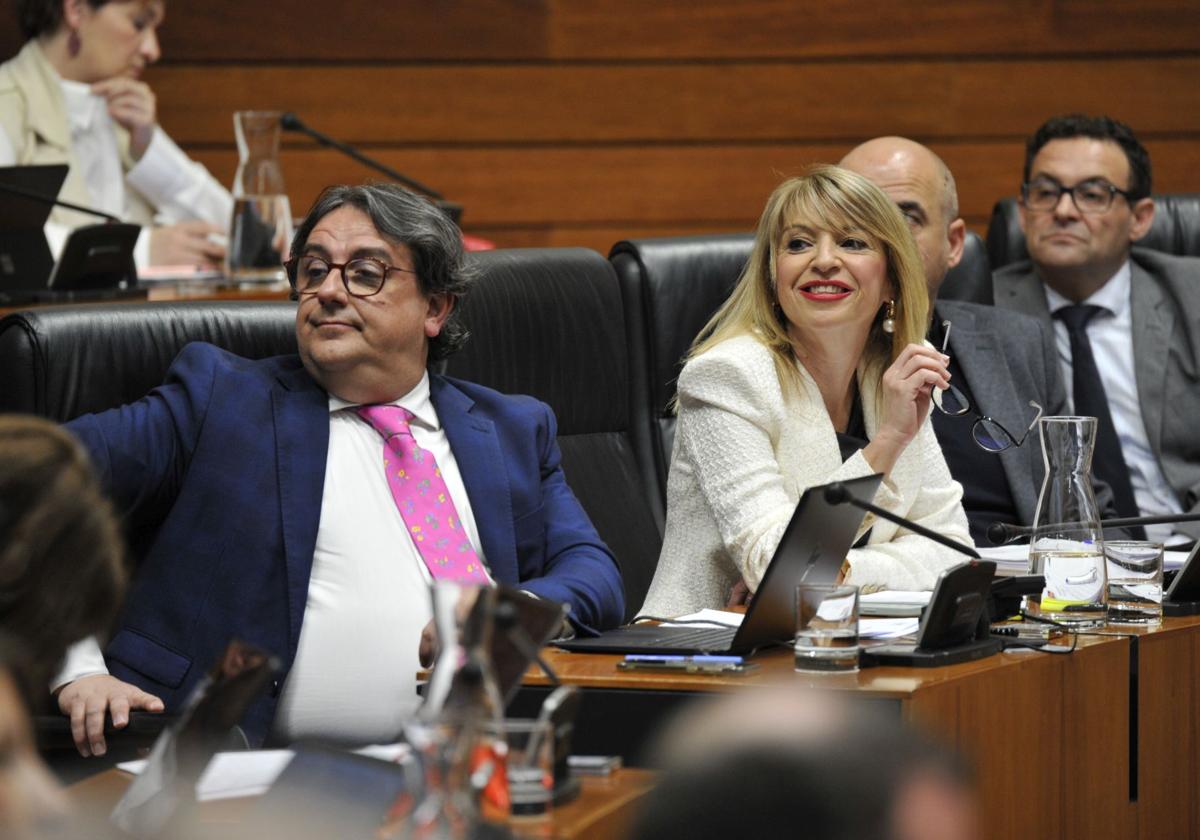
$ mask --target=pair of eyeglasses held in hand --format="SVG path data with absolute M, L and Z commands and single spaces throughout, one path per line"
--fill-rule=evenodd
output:
M 946 390 L 934 388 L 932 396 L 935 407 L 947 416 L 959 417 L 972 412 L 976 418 L 971 430 L 972 438 L 979 447 L 989 452 L 998 453 L 1023 444 L 1042 415 L 1044 409 L 1036 402 L 1030 400 L 1029 404 L 1037 412 L 1022 435 L 1018 438 L 997 421 L 974 410 L 965 395 L 952 384 Z M 951 327 L 951 321 L 942 321 L 943 332 L 942 355 L 946 354 Z

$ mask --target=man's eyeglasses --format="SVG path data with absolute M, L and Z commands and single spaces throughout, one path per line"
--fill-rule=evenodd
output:
M 382 289 L 388 273 L 398 271 L 416 274 L 413 270 L 390 265 L 374 258 L 359 258 L 343 263 L 333 263 L 319 257 L 307 255 L 290 259 L 284 263 L 292 289 L 299 295 L 311 295 L 316 293 L 332 269 L 338 269 L 348 294 L 354 297 L 368 297 L 376 294 Z
M 1021 188 L 1022 200 L 1027 209 L 1037 211 L 1049 211 L 1057 207 L 1064 193 L 1069 194 L 1078 210 L 1086 214 L 1098 214 L 1108 211 L 1111 207 L 1116 195 L 1122 195 L 1129 203 L 1130 197 L 1129 192 L 1122 190 L 1102 179 L 1087 180 L 1072 187 L 1066 187 L 1049 178 L 1038 178 L 1030 182 L 1023 184 Z
M 978 446 L 989 452 L 998 453 L 1023 444 L 1042 415 L 1043 409 L 1036 401 L 1030 401 L 1029 405 L 1036 410 L 1035 416 L 1019 439 L 1006 429 L 1003 425 L 991 418 L 973 410 L 969 401 L 959 389 L 951 385 L 945 390 L 935 388 L 933 392 L 933 402 L 937 409 L 948 416 L 959 417 L 973 412 L 976 418 L 971 431 L 972 437 Z M 945 355 L 952 322 L 942 321 L 944 334 L 941 352 Z

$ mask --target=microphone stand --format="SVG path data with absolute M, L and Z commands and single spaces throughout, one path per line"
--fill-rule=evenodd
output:
M 856 497 L 847 490 L 843 484 L 837 482 L 828 486 L 824 492 L 826 502 L 832 505 L 847 503 L 892 522 L 955 551 L 977 560 L 982 559 L 975 549 L 953 540 L 903 517 L 899 516 L 871 503 Z
M 1099 523 L 1102 530 L 1160 524 L 1171 524 L 1200 521 L 1200 513 L 1185 513 L 1140 517 L 1127 517 L 1103 520 Z M 1033 526 L 1016 526 L 1000 522 L 996 522 L 988 526 L 987 533 L 989 540 L 995 545 L 1004 545 L 1024 537 L 1031 536 L 1034 530 Z M 1064 526 L 1072 523 L 1057 523 Z
M 458 223 L 462 213 L 462 205 L 454 202 L 447 201 L 442 193 L 366 155 L 350 145 L 335 139 L 307 125 L 294 112 L 285 112 L 280 119 L 281 126 L 284 130 L 302 133 L 324 146 L 335 149 L 369 168 L 379 172 L 414 191 L 427 196 L 453 220 Z
M 104 212 L 62 200 L 55 197 L 46 196 L 34 191 L 12 185 L 0 183 L 0 192 L 6 193 L 32 200 L 39 203 L 62 207 L 101 218 L 111 224 L 120 224 L 123 220 Z

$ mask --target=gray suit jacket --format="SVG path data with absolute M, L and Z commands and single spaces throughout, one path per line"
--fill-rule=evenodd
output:
M 1136 247 L 1131 251 L 1133 343 L 1136 382 L 1147 436 L 1167 479 L 1185 510 L 1200 513 L 1200 301 L 1200 259 L 1174 256 Z M 1032 264 L 1028 261 L 1007 266 L 994 274 L 995 306 L 1022 312 L 1039 318 L 1047 328 L 1053 329 L 1043 287 Z M 1200 523 L 1185 523 L 1175 528 L 1200 539 Z
M 1028 403 L 1033 399 L 1043 407 L 1045 415 L 1061 414 L 1065 409 L 1066 399 L 1052 333 L 1035 319 L 983 305 L 954 301 L 935 301 L 935 318 L 952 321 L 948 351 L 957 361 L 979 412 L 994 419 L 1019 439 L 1035 415 Z M 1032 526 L 1044 471 L 1039 435 L 1035 428 L 1023 446 L 1009 449 L 995 456 L 1006 477 L 1021 523 Z M 961 483 L 969 482 L 970 476 L 953 476 Z M 973 416 L 965 416 L 960 422 L 974 422 Z

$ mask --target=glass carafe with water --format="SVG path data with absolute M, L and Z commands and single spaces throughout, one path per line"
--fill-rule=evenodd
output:
M 226 274 L 237 282 L 262 283 L 283 282 L 286 278 L 283 267 L 292 234 L 292 216 L 279 161 L 280 111 L 238 111 L 233 115 L 239 156 L 233 191 L 235 201 L 227 251 Z
M 380 834 L 385 838 L 435 838 L 447 840 L 470 837 L 481 815 L 480 797 L 493 793 L 507 801 L 504 750 L 493 738 L 504 711 L 489 651 L 495 623 L 496 588 L 437 581 L 432 585 L 433 612 L 440 650 L 426 689 L 425 701 L 415 718 L 405 724 L 404 735 L 414 752 L 406 766 L 409 774 L 402 807 L 393 808 L 387 829 Z
M 1044 575 L 1045 583 L 1038 607 L 1043 616 L 1079 627 L 1102 625 L 1105 619 L 1106 573 L 1099 511 L 1092 487 L 1091 466 L 1098 421 L 1091 417 L 1043 417 L 1039 422 L 1045 470 L 1030 547 L 1030 573 Z

